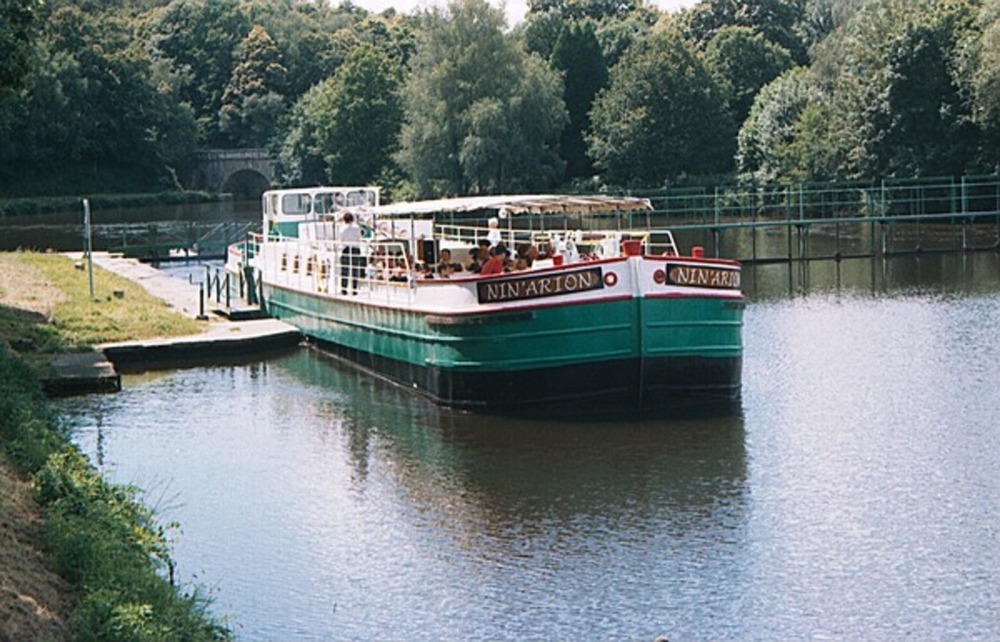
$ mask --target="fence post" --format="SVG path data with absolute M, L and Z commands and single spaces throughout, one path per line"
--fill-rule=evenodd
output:
M 207 320 L 207 316 L 205 313 L 205 284 L 203 281 L 199 286 L 199 311 L 198 320 Z

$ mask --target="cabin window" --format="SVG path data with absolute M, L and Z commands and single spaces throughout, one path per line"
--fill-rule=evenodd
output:
M 308 194 L 287 194 L 282 197 L 282 213 L 287 215 L 304 214 L 310 213 L 312 197 Z
M 314 205 L 316 214 L 328 214 L 336 211 L 335 202 L 335 197 L 334 193 L 320 193 L 315 196 Z
M 347 205 L 351 207 L 362 206 L 373 206 L 377 205 L 376 192 L 373 190 L 353 190 L 347 193 Z

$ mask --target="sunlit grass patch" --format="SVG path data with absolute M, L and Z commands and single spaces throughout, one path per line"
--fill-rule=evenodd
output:
M 75 266 L 73 261 L 63 255 L 26 252 L 13 254 L 21 264 L 35 270 L 45 278 L 59 296 L 52 296 L 46 302 L 51 318 L 51 323 L 64 349 L 73 349 L 106 342 L 197 334 L 204 326 L 196 320 L 187 318 L 170 309 L 166 303 L 152 296 L 136 283 L 95 266 L 93 280 L 94 295 L 91 299 L 88 271 Z

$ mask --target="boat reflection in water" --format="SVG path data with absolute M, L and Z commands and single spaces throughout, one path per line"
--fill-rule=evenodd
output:
M 279 361 L 271 372 L 279 377 L 289 373 L 312 390 L 311 415 L 326 417 L 329 439 L 340 441 L 350 462 L 352 492 L 359 497 L 391 491 L 398 511 L 384 528 L 408 532 L 402 551 L 384 550 L 382 559 L 373 559 L 377 582 L 396 578 L 403 586 L 384 587 L 397 605 L 425 620 L 421 625 L 446 637 L 566 637 L 579 627 L 599 637 L 652 637 L 685 616 L 675 612 L 680 585 L 733 586 L 735 553 L 720 550 L 737 544 L 745 515 L 746 462 L 741 408 L 730 411 L 640 420 L 573 422 L 492 417 L 453 411 L 353 371 L 318 350 L 306 350 Z M 385 625 L 412 622 L 414 615 L 386 617 Z M 361 602 L 381 602 L 386 596 L 356 595 Z M 366 532 L 364 538 L 385 536 L 377 532 Z M 707 614 L 690 612 L 695 621 Z

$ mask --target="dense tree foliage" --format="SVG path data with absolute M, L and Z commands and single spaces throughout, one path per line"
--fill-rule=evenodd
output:
M 711 174 L 726 171 L 732 160 L 733 123 L 726 110 L 721 92 L 701 61 L 676 32 L 668 30 L 648 37 L 636 43 L 610 72 L 610 86 L 598 95 L 591 115 L 593 127 L 589 140 L 592 158 L 612 182 L 627 184 L 654 185 L 689 174 Z
M 39 7 L 39 0 L 0 0 L 0 37 L 0 51 L 5 52 L 0 60 L 0 97 L 19 87 L 28 72 L 32 40 L 35 34 L 37 14 Z
M 220 131 L 219 120 L 223 94 L 232 74 L 235 51 L 249 33 L 251 26 L 249 18 L 241 9 L 239 0 L 177 0 L 169 5 L 158 18 L 153 28 L 157 50 L 169 59 L 182 76 L 181 98 L 193 107 L 198 123 L 200 143 L 212 145 L 225 141 Z
M 255 25 L 237 49 L 237 60 L 223 94 L 219 118 L 220 132 L 228 137 L 230 144 L 240 146 L 260 147 L 266 145 L 273 135 L 278 120 L 284 113 L 284 91 L 287 72 L 273 40 L 261 25 Z
M 161 189 L 178 185 L 171 171 L 193 146 L 194 128 L 190 108 L 178 100 L 178 85 L 175 73 L 138 45 L 128 16 L 110 15 L 98 17 L 70 4 L 51 4 L 46 7 L 43 29 L 35 49 L 37 61 L 22 92 L 0 101 L 0 184 L 8 194 L 17 194 L 26 180 L 48 190 L 77 188 L 77 184 L 99 183 L 114 188 L 136 182 Z
M 435 9 L 425 14 L 422 34 L 404 91 L 406 121 L 402 130 L 399 163 L 412 180 L 418 193 L 492 193 L 549 187 L 561 180 L 563 168 L 556 149 L 566 119 L 561 80 L 540 58 L 525 53 L 518 42 L 504 32 L 504 15 L 483 0 L 456 0 L 448 5 L 447 13 Z
M 590 130 L 590 111 L 597 93 L 607 85 L 608 69 L 602 50 L 594 32 L 593 23 L 589 20 L 571 23 L 564 28 L 555 45 L 551 59 L 552 66 L 563 74 L 565 86 L 563 97 L 568 111 L 569 121 L 561 139 L 560 152 L 566 164 L 566 177 L 570 179 L 591 176 L 593 172 L 593 165 L 588 154 L 584 134 Z
M 754 181 L 819 180 L 940 175 L 995 170 L 1000 158 L 1000 0 L 702 0 L 683 12 L 665 15 L 646 0 L 529 0 L 526 21 L 513 31 L 485 0 L 457 0 L 445 10 L 373 14 L 348 2 L 292 0 L 0 0 L 0 194 L 161 189 L 176 187 L 192 150 L 207 147 L 266 147 L 275 151 L 285 183 L 378 182 L 404 193 L 430 194 L 548 189 L 566 181 L 596 175 L 599 182 L 650 186 L 732 170 Z
M 982 134 L 990 128 L 983 119 L 977 125 L 976 114 L 982 114 L 982 95 L 966 88 L 975 85 L 976 71 L 962 75 L 962 61 L 974 47 L 969 43 L 981 43 L 991 21 L 981 15 L 977 24 L 976 1 L 884 0 L 870 3 L 816 48 L 810 73 L 797 78 L 806 85 L 790 92 L 793 85 L 786 79 L 781 87 L 760 94 L 741 135 L 741 171 L 757 177 L 792 176 L 813 179 L 932 176 L 990 169 L 997 152 L 984 147 Z M 781 114 L 782 126 L 768 135 L 775 114 Z M 966 66 L 982 71 L 982 65 L 972 61 Z
M 395 174 L 392 157 L 395 152 L 403 117 L 399 89 L 403 73 L 400 61 L 370 45 L 355 50 L 332 77 L 318 85 L 301 99 L 292 116 L 293 126 L 285 139 L 286 146 L 282 153 L 283 169 L 287 183 L 312 183 L 324 181 L 344 185 L 384 183 Z
M 702 0 L 683 15 L 682 23 L 685 36 L 703 50 L 725 27 L 740 26 L 760 32 L 765 38 L 789 51 L 798 63 L 806 62 L 806 47 L 801 35 L 800 25 L 805 17 L 805 0 Z
M 737 123 L 743 122 L 748 115 L 754 99 L 762 88 L 794 65 L 791 56 L 786 49 L 766 39 L 762 34 L 746 27 L 725 27 L 716 34 L 706 47 L 705 60 L 706 65 L 725 95 L 731 113 Z

